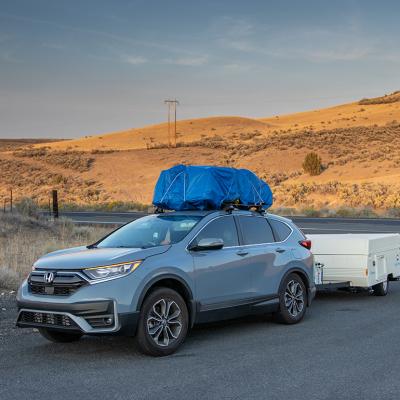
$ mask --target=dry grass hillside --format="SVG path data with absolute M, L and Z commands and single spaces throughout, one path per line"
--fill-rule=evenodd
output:
M 400 91 L 384 96 L 319 110 L 260 119 L 253 119 L 238 117 L 218 117 L 178 121 L 177 127 L 178 135 L 176 148 L 168 148 L 167 124 L 158 125 L 66 141 L 25 145 L 18 148 L 0 148 L 0 199 L 6 199 L 8 188 L 13 187 L 16 197 L 33 196 L 40 202 L 47 203 L 49 191 L 54 188 L 60 190 L 61 201 L 93 205 L 118 201 L 127 202 L 150 203 L 154 185 L 160 170 L 170 167 L 178 163 L 226 165 L 251 169 L 264 178 L 273 186 L 277 206 L 282 207 L 316 209 L 350 207 L 367 207 L 380 212 L 389 210 L 392 215 L 398 215 L 400 208 L 400 150 L 396 144 L 400 133 Z M 305 155 L 314 151 L 322 160 L 321 173 L 313 177 L 302 168 Z

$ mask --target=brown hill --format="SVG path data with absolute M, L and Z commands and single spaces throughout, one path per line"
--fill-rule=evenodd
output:
M 249 168 L 270 182 L 274 189 L 277 205 L 298 208 L 305 207 L 328 208 L 344 206 L 363 206 L 381 210 L 400 207 L 399 185 L 400 171 L 400 151 L 395 144 L 400 133 L 400 103 L 396 92 L 391 95 L 309 112 L 265 118 L 259 120 L 239 117 L 218 117 L 178 121 L 177 126 L 178 136 L 177 148 L 167 148 L 168 136 L 167 123 L 68 141 L 34 145 L 21 150 L 0 152 L 0 195 L 4 199 L 7 195 L 7 188 L 12 186 L 17 197 L 32 195 L 46 203 L 50 189 L 57 188 L 63 201 L 90 204 L 118 201 L 150 202 L 154 185 L 160 170 L 178 163 L 226 165 Z M 305 155 L 312 151 L 318 153 L 323 162 L 323 172 L 317 176 L 311 176 L 303 171 L 302 166 Z
M 168 145 L 168 123 L 161 124 L 132 129 L 120 132 L 114 132 L 97 136 L 92 136 L 64 142 L 52 143 L 50 147 L 56 149 L 74 149 L 88 151 L 95 149 L 110 150 L 121 150 L 144 149 L 152 147 L 160 147 Z M 225 117 L 215 117 L 177 121 L 177 142 L 187 143 L 196 140 L 200 140 L 211 135 L 220 135 L 225 137 L 229 137 L 238 133 L 250 133 L 256 131 L 266 133 L 272 128 L 272 124 L 248 118 L 229 116 Z M 172 130 L 173 128 L 171 124 L 171 143 L 173 143 Z

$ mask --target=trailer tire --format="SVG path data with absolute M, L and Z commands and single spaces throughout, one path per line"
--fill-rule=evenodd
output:
M 374 295 L 377 296 L 386 296 L 388 293 L 389 283 L 388 278 L 387 280 L 378 284 L 373 286 Z

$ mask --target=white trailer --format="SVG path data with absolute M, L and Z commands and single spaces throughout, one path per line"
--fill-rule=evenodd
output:
M 386 295 L 388 290 L 388 281 L 400 278 L 400 234 L 319 234 L 306 236 L 312 241 L 312 252 L 315 258 L 316 270 L 322 278 L 322 285 L 316 285 L 320 288 L 334 287 L 339 288 L 346 287 L 372 289 L 376 295 Z

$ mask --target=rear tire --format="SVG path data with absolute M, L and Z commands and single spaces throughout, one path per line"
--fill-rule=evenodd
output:
M 307 303 L 307 290 L 301 278 L 295 273 L 291 273 L 285 278 L 280 287 L 279 300 L 279 310 L 276 314 L 277 321 L 285 324 L 295 324 L 301 321 L 306 313 Z
M 389 281 L 387 280 L 383 282 L 382 282 L 379 284 L 373 286 L 374 295 L 377 296 L 386 296 L 388 293 L 389 285 Z
M 82 333 L 78 333 L 64 332 L 50 329 L 46 328 L 38 328 L 39 332 L 43 337 L 52 342 L 59 343 L 65 343 L 77 341 L 82 337 Z
M 148 295 L 142 304 L 137 333 L 137 342 L 139 349 L 142 353 L 154 356 L 166 356 L 175 352 L 183 342 L 187 336 L 189 318 L 186 304 L 183 298 L 174 290 L 167 288 L 157 288 Z

